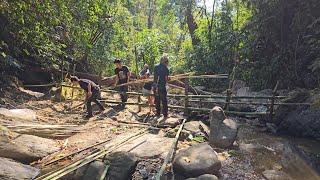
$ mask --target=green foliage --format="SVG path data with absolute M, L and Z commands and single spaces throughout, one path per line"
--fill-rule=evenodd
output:
M 244 80 L 251 86 L 257 89 L 272 88 L 278 79 L 281 83 L 281 88 L 302 87 L 313 88 L 319 84 L 320 72 L 320 19 L 319 14 L 320 4 L 318 0 L 301 1 L 279 0 L 264 1 L 240 0 L 216 0 L 212 12 L 201 1 L 189 0 L 129 0 L 125 1 L 117 0 L 108 1 L 96 0 L 72 0 L 68 1 L 60 0 L 26 0 L 0 1 L 0 70 L 9 72 L 18 71 L 17 64 L 26 67 L 34 66 L 50 68 L 61 68 L 61 60 L 64 59 L 64 67 L 71 71 L 75 63 L 77 71 L 106 75 L 112 75 L 114 67 L 112 62 L 116 58 L 120 58 L 135 72 L 139 71 L 146 62 L 152 69 L 162 55 L 168 55 L 171 59 L 170 64 L 172 73 L 179 73 L 192 72 L 196 74 L 206 74 L 225 73 L 230 74 L 236 64 L 236 79 Z M 197 79 L 191 83 L 225 89 L 227 85 L 226 81 L 201 80 Z M 192 15 L 194 22 L 188 23 L 187 15 Z M 199 43 L 194 44 L 191 37 L 195 38 Z M 194 32 L 189 31 L 194 28 Z

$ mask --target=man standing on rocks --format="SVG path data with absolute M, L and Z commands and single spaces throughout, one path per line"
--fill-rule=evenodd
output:
M 168 110 L 167 95 L 166 84 L 169 79 L 169 71 L 167 67 L 169 63 L 169 61 L 168 57 L 165 56 L 160 59 L 160 63 L 159 64 L 155 66 L 154 75 L 154 83 L 155 85 L 154 90 L 156 109 L 156 116 L 158 116 L 159 117 L 161 113 L 161 108 L 160 103 L 162 103 L 162 112 L 165 118 L 169 117 L 168 116 Z
M 129 82 L 130 76 L 131 74 L 128 67 L 126 66 L 122 66 L 121 61 L 120 59 L 116 59 L 114 62 L 114 63 L 116 67 L 115 71 L 116 77 L 116 81 L 114 85 L 115 86 L 127 83 Z M 120 97 L 121 95 L 121 101 L 123 102 L 122 107 L 125 107 L 125 104 L 123 103 L 127 102 L 128 96 L 126 93 L 128 92 L 128 86 L 126 85 L 122 85 L 124 86 L 119 86 L 119 91 L 121 91 Z
M 80 85 L 80 87 L 86 91 L 86 101 L 87 113 L 88 113 L 85 117 L 85 118 L 89 118 L 93 117 L 93 115 L 91 103 L 92 101 L 96 103 L 99 107 L 101 111 L 104 111 L 105 109 L 98 99 L 98 95 L 100 90 L 99 86 L 92 81 L 87 79 L 78 79 L 78 77 L 76 76 L 72 76 L 70 79 L 74 86 L 76 86 Z

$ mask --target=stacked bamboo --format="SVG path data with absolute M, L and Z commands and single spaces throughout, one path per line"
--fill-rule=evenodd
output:
M 148 129 L 144 129 L 127 138 L 124 139 L 117 143 L 112 145 L 106 146 L 102 149 L 99 151 L 92 154 L 81 159 L 62 168 L 52 172 L 50 172 L 40 177 L 36 178 L 36 180 L 55 180 L 60 178 L 69 173 L 74 171 L 87 164 L 88 164 L 93 161 L 103 157 L 108 154 L 120 147 L 131 141 L 132 141 L 148 133 Z

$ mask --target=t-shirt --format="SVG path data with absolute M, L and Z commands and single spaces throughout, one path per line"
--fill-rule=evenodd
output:
M 165 89 L 166 85 L 166 81 L 165 77 L 168 76 L 169 76 L 169 72 L 168 68 L 164 65 L 163 64 L 159 64 L 155 66 L 154 75 L 154 83 L 158 83 L 159 85 L 160 90 L 161 89 Z M 159 78 L 159 82 L 158 82 L 158 78 Z
M 143 76 L 144 75 L 148 72 L 151 76 L 149 69 L 146 70 L 142 69 L 139 73 L 139 75 Z
M 149 90 L 151 90 L 153 85 L 153 82 L 149 82 L 144 84 L 144 89 Z
M 92 81 L 87 79 L 79 79 L 79 81 L 78 81 L 81 88 L 84 89 L 87 93 L 88 91 L 88 85 L 91 84 L 91 92 L 95 91 L 99 91 L 99 86 Z
M 118 68 L 115 69 L 115 73 L 118 77 L 119 78 L 119 82 L 117 83 L 122 84 L 123 84 L 128 82 L 128 78 L 129 68 L 126 66 L 122 66 L 120 69 Z

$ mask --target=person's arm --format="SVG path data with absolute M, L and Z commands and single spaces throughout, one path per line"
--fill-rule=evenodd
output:
M 117 75 L 115 77 L 115 82 L 114 86 L 117 86 L 119 79 Z
M 92 87 L 90 83 L 88 83 L 88 91 L 87 95 L 89 99 L 92 95 L 92 88 L 91 90 Z
M 165 79 L 167 83 L 170 79 L 169 76 L 169 70 L 167 68 L 165 74 L 166 72 L 165 76 L 166 74 Z
M 156 67 L 154 70 L 154 83 L 157 84 L 158 84 L 158 71 Z
M 128 67 L 127 68 L 127 72 L 128 70 L 127 75 L 127 82 L 128 84 L 131 76 L 131 73 Z

